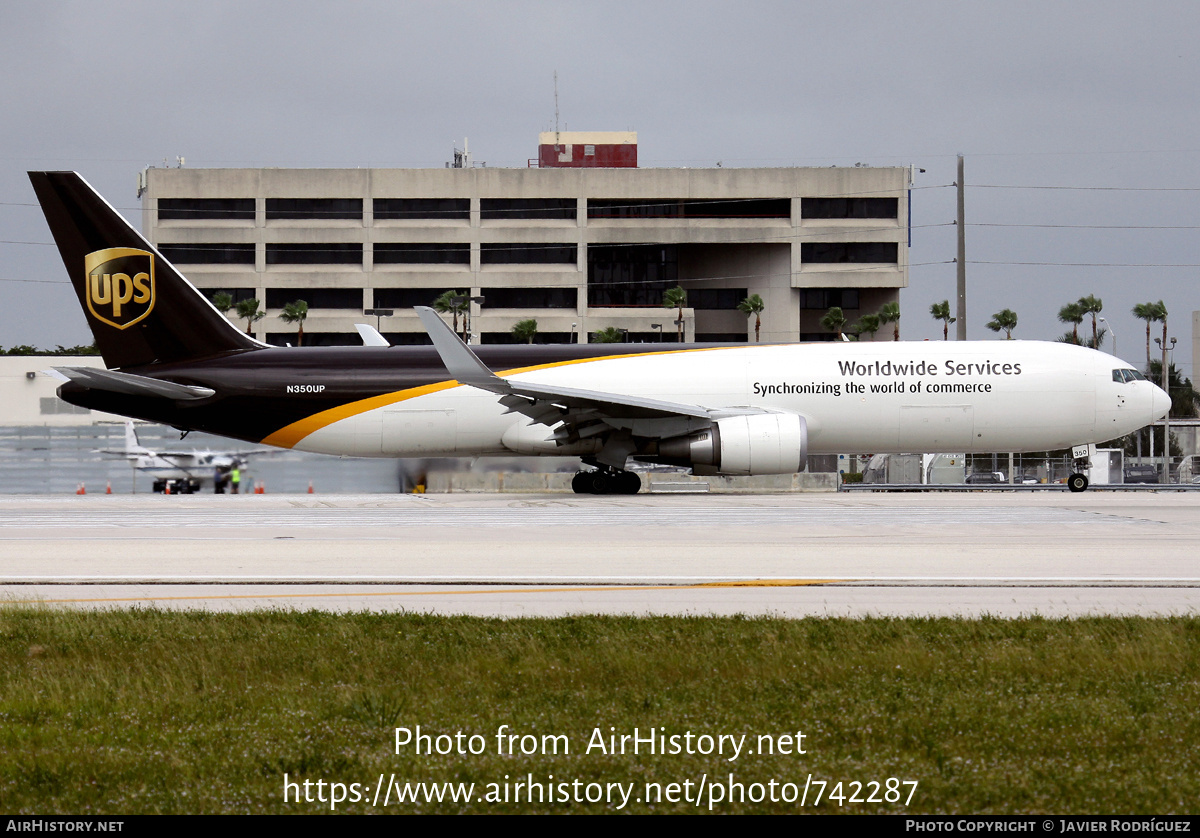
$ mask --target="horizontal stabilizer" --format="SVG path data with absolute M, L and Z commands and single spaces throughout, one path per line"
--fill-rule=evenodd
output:
M 377 329 L 367 324 L 357 323 L 355 327 L 359 334 L 364 346 L 386 347 L 390 346 L 389 342 L 379 333 Z
M 55 369 L 76 383 L 92 389 L 109 391 L 129 395 L 184 400 L 195 400 L 215 396 L 215 391 L 206 387 L 187 385 L 132 374 L 86 367 L 56 367 Z

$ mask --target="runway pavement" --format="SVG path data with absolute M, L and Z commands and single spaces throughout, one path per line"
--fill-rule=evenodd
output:
M 228 610 L 260 607 L 395 610 L 511 616 L 587 613 L 654 613 L 818 615 L 982 615 L 1191 614 L 1200 612 L 1200 494 L 1092 492 L 1081 494 L 918 494 L 648 495 L 609 497 L 558 495 L 125 496 L 109 495 L 0 498 L 0 599 L 75 607 L 159 606 Z

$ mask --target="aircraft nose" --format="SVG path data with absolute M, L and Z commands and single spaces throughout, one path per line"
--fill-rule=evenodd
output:
M 1153 389 L 1152 400 L 1152 421 L 1156 421 L 1166 415 L 1170 408 L 1170 397 L 1165 391 L 1156 385 L 1152 385 Z

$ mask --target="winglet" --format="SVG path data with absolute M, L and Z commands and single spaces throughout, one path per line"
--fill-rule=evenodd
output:
M 419 306 L 415 309 L 432 341 L 435 348 L 450 374 L 460 383 L 495 393 L 506 394 L 510 392 L 510 384 L 493 374 L 478 358 L 469 347 L 446 324 L 433 309 L 427 306 Z

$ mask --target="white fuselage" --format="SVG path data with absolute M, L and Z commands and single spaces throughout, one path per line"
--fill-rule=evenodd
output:
M 1019 341 L 946 342 L 835 343 L 699 348 L 569 362 L 526 370 L 499 371 L 501 377 L 549 385 L 656 399 L 710 409 L 752 407 L 804 416 L 808 426 L 808 453 L 885 452 L 1014 452 L 1057 449 L 1121 437 L 1161 417 L 1169 405 L 1165 393 L 1146 380 L 1114 381 L 1113 369 L 1133 369 L 1115 357 L 1069 344 Z M 561 448 L 548 439 L 552 428 L 505 410 L 494 393 L 452 383 L 436 388 L 418 388 L 367 401 L 300 432 L 292 447 L 321 453 L 381 457 L 512 454 L 584 454 L 595 449 L 588 440 Z

